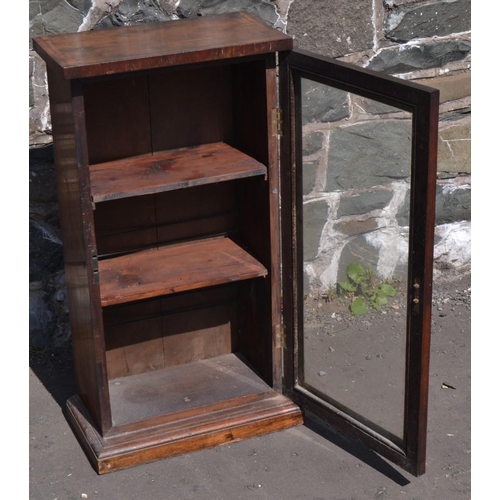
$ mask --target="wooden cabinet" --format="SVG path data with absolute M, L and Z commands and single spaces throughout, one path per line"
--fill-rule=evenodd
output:
M 293 39 L 244 13 L 99 31 L 35 38 L 34 47 L 47 64 L 54 145 L 78 394 L 67 401 L 68 418 L 97 472 L 103 473 L 166 457 L 291 427 L 303 422 L 303 409 L 310 409 L 358 437 L 415 474 L 424 472 L 425 433 L 432 269 L 433 191 L 436 151 L 437 92 L 293 49 Z M 411 176 L 411 221 L 419 221 L 410 238 L 407 348 L 402 355 L 406 363 L 404 435 L 393 442 L 383 432 L 317 394 L 301 389 L 301 359 L 297 354 L 303 336 L 302 271 L 301 158 L 300 79 L 305 77 L 398 107 L 413 114 Z M 276 98 L 279 67 L 280 104 Z

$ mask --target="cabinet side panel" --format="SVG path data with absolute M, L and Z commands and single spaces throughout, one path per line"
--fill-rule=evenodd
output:
M 86 127 L 89 163 L 94 164 L 119 159 L 151 152 L 148 86 L 147 77 L 143 76 L 125 78 L 118 78 L 84 83 Z
M 52 125 L 54 140 L 54 151 L 57 175 L 59 206 L 65 263 L 65 274 L 68 293 L 71 323 L 71 331 L 74 355 L 75 375 L 78 393 L 100 430 L 108 428 L 110 421 L 110 414 L 105 369 L 99 335 L 96 331 L 96 314 L 92 288 L 89 277 L 90 259 L 88 247 L 88 236 L 85 229 L 81 177 L 78 164 L 77 137 L 70 83 L 61 79 L 49 68 L 48 73 Z
M 158 151 L 218 142 L 230 142 L 232 135 L 232 112 L 230 66 L 216 66 L 180 71 L 171 71 L 164 74 L 149 76 L 152 137 L 153 151 Z

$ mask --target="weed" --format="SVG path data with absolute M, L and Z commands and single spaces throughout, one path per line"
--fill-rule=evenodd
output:
M 353 297 L 350 307 L 351 312 L 357 316 L 367 314 L 369 307 L 377 310 L 382 309 L 388 302 L 388 297 L 392 297 L 396 294 L 396 290 L 393 286 L 386 282 L 377 282 L 375 274 L 371 268 L 366 269 L 358 263 L 352 261 L 347 268 L 347 281 L 337 283 L 337 293 Z

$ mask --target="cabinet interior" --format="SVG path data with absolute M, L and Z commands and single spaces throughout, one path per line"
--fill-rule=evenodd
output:
M 87 81 L 83 86 L 90 181 L 94 205 L 94 225 L 103 317 L 105 352 L 113 425 L 124 425 L 134 421 L 269 391 L 273 380 L 271 313 L 269 191 L 267 173 L 269 163 L 266 67 L 264 58 L 216 65 L 203 65 Z

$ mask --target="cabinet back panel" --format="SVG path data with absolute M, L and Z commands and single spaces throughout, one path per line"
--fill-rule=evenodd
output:
M 267 117 L 267 96 L 266 73 L 265 59 L 234 65 L 233 70 L 233 106 L 234 128 L 233 146 L 253 157 L 265 165 L 269 167 Z
M 151 152 L 151 143 L 148 90 L 148 81 L 146 76 L 116 79 L 88 82 L 83 85 L 89 163 L 94 164 L 119 159 Z
M 118 377 L 137 374 L 178 365 L 231 353 L 238 350 L 238 323 L 237 312 L 238 284 L 223 286 L 151 300 L 112 307 L 103 309 L 105 331 L 106 355 L 109 379 L 113 379 Z
M 157 242 L 155 197 L 151 195 L 132 198 L 121 199 L 97 204 L 94 213 L 94 221 L 98 254 L 101 255 L 112 254 L 119 251 L 124 252 L 154 246 Z
M 164 193 L 110 201 L 96 204 L 94 218 L 98 255 L 103 256 L 121 252 L 125 252 L 188 239 L 229 233 L 236 230 L 237 222 L 235 182 L 224 182 L 222 183 L 172 191 Z
M 236 229 L 237 219 L 235 182 L 224 182 L 222 183 L 162 193 L 157 195 L 156 205 L 159 243 L 163 243 L 178 240 L 228 233 Z
M 233 338 L 236 339 L 236 313 L 235 306 L 225 305 L 163 316 L 163 343 L 165 362 L 166 367 L 175 366 L 199 360 L 206 359 L 233 352 L 237 348 L 233 344 Z
M 230 66 L 215 66 L 151 75 L 149 84 L 150 90 L 152 137 L 153 152 L 215 142 L 230 142 L 232 135 L 231 77 Z
M 163 368 L 164 364 L 164 358 L 161 325 L 161 317 L 153 317 L 110 327 L 106 330 L 106 352 L 108 371 L 108 377 L 112 379 L 120 376 L 136 374 Z

